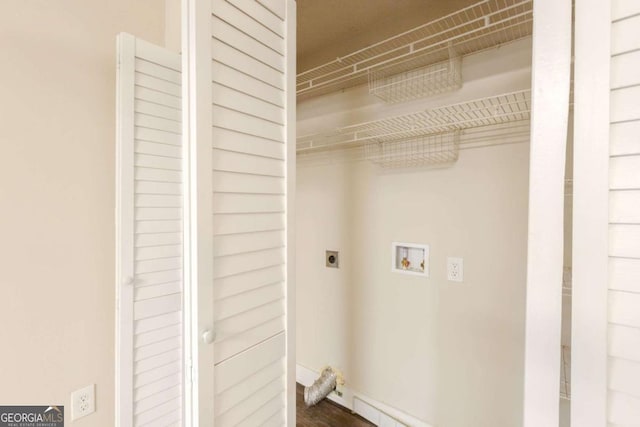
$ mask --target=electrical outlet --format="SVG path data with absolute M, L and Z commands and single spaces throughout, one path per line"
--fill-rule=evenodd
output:
M 463 259 L 456 257 L 447 257 L 447 280 L 457 282 L 463 282 Z
M 72 420 L 78 419 L 95 412 L 95 384 L 91 384 L 91 385 L 75 391 L 71 395 L 71 404 Z

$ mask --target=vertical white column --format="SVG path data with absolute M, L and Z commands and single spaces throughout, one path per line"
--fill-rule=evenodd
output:
M 577 0 L 575 8 L 574 147 L 573 223 L 572 350 L 572 380 L 571 425 L 578 427 L 599 427 L 607 424 L 607 293 L 608 283 L 609 129 L 611 2 L 607 0 Z
M 525 346 L 524 415 L 523 427 L 549 427 L 558 425 L 559 414 L 560 346 L 562 298 L 561 289 L 563 262 L 563 221 L 565 154 L 567 134 L 570 84 L 572 6 L 570 0 L 536 0 L 534 6 L 532 76 L 532 109 L 529 196 L 528 257 Z

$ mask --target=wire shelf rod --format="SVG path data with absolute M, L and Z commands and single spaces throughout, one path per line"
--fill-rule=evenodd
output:
M 485 127 L 473 128 L 473 130 L 467 129 L 462 130 L 460 143 L 461 147 L 465 145 L 476 144 L 480 144 L 486 141 L 495 141 L 496 139 L 523 138 L 523 142 L 529 138 L 529 119 L 525 119 L 518 121 L 509 123 L 514 130 L 507 132 L 503 131 L 510 128 L 496 128 L 496 126 L 505 125 L 506 123 L 495 125 L 489 125 Z M 310 141 L 307 146 L 299 146 L 297 150 L 298 153 L 310 152 L 322 150 L 337 150 L 355 148 L 372 139 L 362 140 L 350 139 L 336 143 L 324 144 L 320 143 L 316 144 Z M 421 134 L 413 136 L 416 138 L 430 134 Z M 305 144 L 305 141 L 299 141 L 299 145 Z M 492 145 L 499 145 L 504 143 L 500 142 Z M 411 136 L 406 137 L 411 139 Z

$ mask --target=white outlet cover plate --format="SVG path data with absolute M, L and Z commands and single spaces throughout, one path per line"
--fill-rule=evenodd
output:
M 91 384 L 91 385 L 75 391 L 71 395 L 71 403 L 72 421 L 83 417 L 95 412 L 95 384 Z
M 447 257 L 447 280 L 455 282 L 463 282 L 464 276 L 463 262 L 463 258 L 457 257 Z

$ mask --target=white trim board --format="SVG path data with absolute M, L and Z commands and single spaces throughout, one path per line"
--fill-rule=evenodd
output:
M 295 223 L 296 187 L 296 92 L 296 52 L 297 40 L 296 35 L 297 21 L 296 2 L 292 0 L 287 0 L 285 5 L 286 19 L 285 51 L 286 63 L 285 75 L 286 87 L 285 109 L 286 113 L 286 152 L 286 274 L 286 380 L 287 396 L 286 425 L 292 427 L 296 425 L 296 386 L 295 382 L 296 362 L 296 296 L 295 292 L 296 262 L 296 227 Z
M 611 28 L 611 2 L 596 0 L 580 0 L 575 5 L 574 149 L 573 184 L 572 304 L 571 397 L 571 427 L 599 427 L 607 424 L 608 346 L 608 291 L 609 275 L 608 271 L 609 207 L 610 64 Z
M 524 386 L 523 427 L 543 427 L 558 425 L 559 416 L 560 366 L 562 302 L 560 283 L 563 272 L 564 240 L 564 189 L 565 155 L 568 124 L 571 60 L 572 4 L 570 0 L 534 1 L 532 76 L 532 98 L 529 182 L 527 267 L 525 334 Z
M 129 427 L 133 424 L 134 398 L 133 392 L 134 334 L 133 326 L 134 320 L 134 241 L 134 151 L 132 146 L 134 139 L 135 57 L 135 37 L 124 33 L 117 36 L 117 56 L 116 145 L 116 172 L 115 211 L 116 219 L 115 254 L 116 264 L 115 287 L 116 291 L 115 340 L 115 426 L 120 427 Z
M 346 408 L 368 420 L 378 426 L 383 427 L 435 427 L 412 416 L 390 406 L 363 395 L 346 387 L 339 387 L 342 392 L 342 396 L 338 395 L 334 392 L 329 395 L 328 399 Z M 296 366 L 296 381 L 304 386 L 310 386 L 318 377 L 320 373 L 298 364 Z
M 213 330 L 213 275 L 213 224 L 212 199 L 213 190 L 211 143 L 212 138 L 211 93 L 211 59 L 209 54 L 211 47 L 210 21 L 211 17 L 211 3 L 194 0 L 182 0 L 182 56 L 183 78 L 183 138 L 186 143 L 187 180 L 188 184 L 184 200 L 187 218 L 184 237 L 187 256 L 185 267 L 185 278 L 188 282 L 185 305 L 187 310 L 188 334 L 185 344 L 189 346 L 191 375 L 184 417 L 195 426 L 213 424 L 215 400 L 214 387 L 214 367 L 212 362 L 214 355 L 214 346 L 200 339 L 203 332 Z

